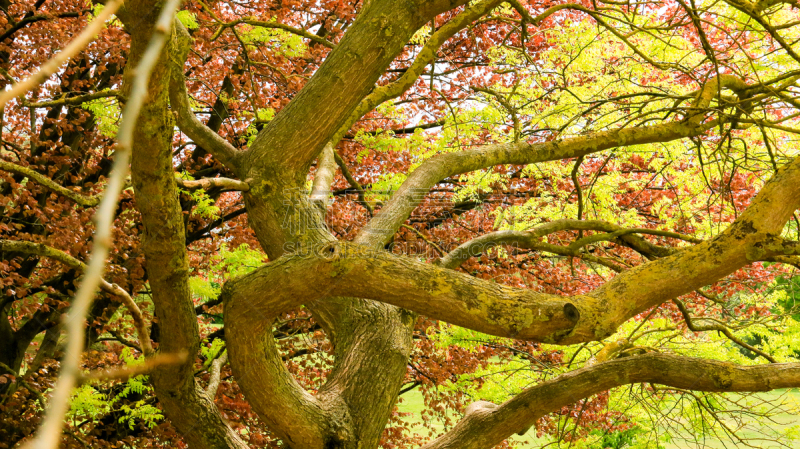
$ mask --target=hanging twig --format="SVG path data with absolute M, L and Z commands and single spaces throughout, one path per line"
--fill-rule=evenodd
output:
M 753 346 L 748 344 L 735 336 L 728 327 L 721 325 L 704 325 L 702 326 L 695 324 L 689 314 L 687 307 L 679 299 L 673 299 L 673 301 L 679 309 L 689 330 L 694 332 L 715 331 L 721 332 L 723 334 L 730 340 L 738 345 L 751 351 L 766 359 L 772 363 L 778 363 L 773 357 L 761 350 Z

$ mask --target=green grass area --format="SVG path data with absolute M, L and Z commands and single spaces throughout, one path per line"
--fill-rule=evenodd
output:
M 800 424 L 800 416 L 787 413 L 782 413 L 774 416 L 774 422 L 764 423 L 759 423 L 752 419 L 743 421 L 752 426 L 737 433 L 742 437 L 749 440 L 753 447 L 771 448 L 800 447 L 800 441 L 779 443 L 775 441 L 764 441 L 762 435 L 771 430 L 780 430 Z M 421 417 L 421 412 L 425 407 L 421 392 L 416 389 L 401 396 L 402 400 L 398 405 L 399 412 L 410 413 L 405 419 L 411 424 L 412 432 L 428 439 L 431 429 L 436 436 L 445 430 L 441 422 L 424 423 Z M 746 447 L 740 443 L 727 438 L 719 439 L 692 435 L 689 431 L 683 431 L 677 434 L 671 431 L 672 441 L 661 443 L 665 449 L 685 449 L 689 448 L 716 449 Z M 530 449 L 539 448 L 550 442 L 547 438 L 536 439 L 535 430 L 531 429 L 524 437 L 515 436 L 510 440 L 516 443 L 518 449 Z M 778 390 L 759 394 L 763 400 L 776 401 L 783 398 L 800 404 L 800 390 Z M 560 445 L 551 444 L 548 448 L 569 447 L 566 442 Z M 724 420 L 729 426 L 734 427 L 734 420 Z M 666 432 L 666 428 L 662 428 L 662 432 Z M 459 418 L 453 413 L 453 418 Z

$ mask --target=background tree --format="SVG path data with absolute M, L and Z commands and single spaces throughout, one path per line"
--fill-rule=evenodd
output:
M 502 2 L 498 1 L 236 2 L 184 2 L 169 28 L 155 25 L 173 12 L 159 2 L 127 1 L 92 43 L 46 83 L 5 105 L 2 128 L 0 353 L 1 443 L 9 446 L 31 435 L 44 406 L 63 339 L 59 317 L 72 303 L 96 230 L 92 220 L 119 149 L 121 108 L 145 99 L 132 134 L 131 177 L 113 217 L 113 240 L 101 292 L 89 311 L 83 368 L 141 364 L 150 376 L 82 384 L 72 399 L 62 444 L 215 447 L 494 447 L 536 425 L 535 436 L 577 445 L 659 445 L 658 433 L 674 431 L 647 413 L 666 418 L 679 409 L 683 434 L 741 436 L 740 410 L 771 419 L 746 396 L 721 396 L 707 393 L 764 391 L 799 386 L 794 270 L 800 267 L 800 161 L 795 140 L 798 112 L 797 5 L 791 2 Z M 38 1 L 0 4 L 0 53 L 3 81 L 9 87 L 36 71 L 103 9 L 99 3 Z M 396 409 L 397 397 L 422 394 L 425 421 L 442 420 L 447 430 L 431 437 L 408 431 L 411 419 Z M 140 63 L 160 32 L 167 39 L 148 79 L 146 99 L 135 90 Z M 180 363 L 158 363 L 159 354 L 190 354 Z

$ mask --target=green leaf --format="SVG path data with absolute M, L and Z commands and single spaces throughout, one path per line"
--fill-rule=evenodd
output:
M 188 29 L 197 29 L 199 26 L 196 20 L 196 15 L 192 12 L 185 10 L 177 12 L 176 16 L 181 23 Z

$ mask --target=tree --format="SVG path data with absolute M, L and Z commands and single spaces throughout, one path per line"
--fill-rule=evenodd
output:
M 530 360 L 558 367 L 500 404 L 475 400 L 458 423 L 423 447 L 489 448 L 537 424 L 540 432 L 583 438 L 595 427 L 630 431 L 624 420 L 601 426 L 610 388 L 642 383 L 646 395 L 696 395 L 700 392 L 752 392 L 799 386 L 791 271 L 799 267 L 800 160 L 795 142 L 797 111 L 796 3 L 789 1 L 527 3 L 515 1 L 379 0 L 353 4 L 334 2 L 187 2 L 174 19 L 163 3 L 132 0 L 123 4 L 98 38 L 49 82 L 9 103 L 3 113 L 2 249 L 4 294 L 0 307 L 0 357 L 5 397 L 19 398 L 26 383 L 58 348 L 60 310 L 71 305 L 93 238 L 101 247 L 103 227 L 90 223 L 114 160 L 125 157 L 125 123 L 131 124 L 131 182 L 113 216 L 113 242 L 101 294 L 88 312 L 87 348 L 109 339 L 143 352 L 159 408 L 190 448 L 247 447 L 237 427 L 247 426 L 250 445 L 279 444 L 294 448 L 366 448 L 403 442 L 386 428 L 401 390 L 430 387 L 493 364 Z M 3 5 L 2 62 L 8 86 L 34 71 L 101 9 L 83 2 L 39 2 Z M 222 383 L 246 405 L 214 402 L 228 358 L 233 378 Z M 101 357 L 85 359 L 84 367 L 121 363 L 121 346 L 108 346 Z M 436 400 L 458 406 L 481 385 L 477 380 L 470 388 Z M 573 417 L 572 436 L 553 426 L 553 411 Z M 153 60 L 144 99 L 135 84 Z M 39 355 L 26 362 L 32 341 L 44 331 Z M 120 118 L 120 109 L 142 101 L 140 113 Z M 284 337 L 300 332 L 313 337 L 309 346 Z M 210 332 L 207 321 L 220 317 L 225 325 Z M 122 303 L 133 317 L 119 318 Z M 269 435 L 248 415 L 255 412 Z M 45 51 L 30 52 L 30 41 Z

